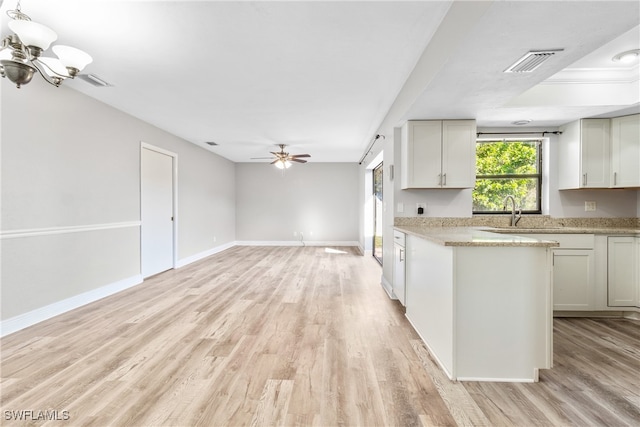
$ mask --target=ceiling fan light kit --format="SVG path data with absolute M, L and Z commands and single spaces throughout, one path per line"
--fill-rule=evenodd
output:
M 37 71 L 48 83 L 57 87 L 67 78 L 73 78 L 92 61 L 92 57 L 83 51 L 70 46 L 58 45 L 51 47 L 57 58 L 41 56 L 57 38 L 57 34 L 49 28 L 41 24 L 31 21 L 30 17 L 22 12 L 18 0 L 16 9 L 7 11 L 7 15 L 12 19 L 8 24 L 10 30 L 14 33 L 3 38 L 0 45 L 0 74 L 16 84 L 17 88 L 29 83 Z
M 273 164 L 279 169 L 287 169 L 291 166 L 291 162 L 290 161 L 278 159 L 271 163 Z
M 271 164 L 275 165 L 279 169 L 284 170 L 289 168 L 292 164 L 292 162 L 301 163 L 305 163 L 308 161 L 301 159 L 312 157 L 308 154 L 291 154 L 284 151 L 286 144 L 277 144 L 280 148 L 280 152 L 269 152 L 275 157 L 270 157 L 252 158 L 253 160 L 260 159 L 265 159 L 272 160 Z

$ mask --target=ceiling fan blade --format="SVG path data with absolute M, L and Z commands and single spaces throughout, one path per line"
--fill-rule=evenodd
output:
M 308 162 L 305 160 L 303 160 L 295 158 L 290 158 L 289 160 L 293 162 L 304 163 Z
M 289 156 L 293 158 L 304 157 L 312 157 L 308 154 L 295 154 L 293 155 Z
M 257 158 L 251 158 L 249 159 L 256 160 L 256 159 L 263 160 L 271 160 L 274 158 L 272 157 L 259 157 Z
M 277 159 L 273 161 L 269 164 L 274 164 L 280 161 L 280 159 Z

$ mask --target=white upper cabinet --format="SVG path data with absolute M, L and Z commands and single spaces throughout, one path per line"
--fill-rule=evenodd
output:
M 610 119 L 583 119 L 568 124 L 560 128 L 562 134 L 559 139 L 559 146 L 558 150 L 559 156 L 559 189 L 598 188 L 610 188 L 610 129 L 611 123 Z
M 471 188 L 475 187 L 476 152 L 476 139 L 477 135 L 476 124 L 474 120 L 452 120 L 442 122 L 443 136 L 442 160 L 443 188 Z
M 476 124 L 474 120 L 423 121 L 407 121 L 402 129 L 401 150 L 402 161 L 401 182 L 402 189 L 421 188 L 473 188 L 475 184 L 475 160 Z
M 640 187 L 640 114 L 621 117 L 611 119 L 611 175 L 610 179 L 612 187 L 616 188 L 635 187 Z
M 412 188 L 440 188 L 442 148 L 442 121 L 409 121 L 402 127 L 401 148 L 401 185 L 403 189 Z

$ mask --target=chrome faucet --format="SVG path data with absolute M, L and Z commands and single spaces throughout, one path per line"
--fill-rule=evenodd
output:
M 522 213 L 521 209 L 517 209 L 515 200 L 514 196 L 510 195 L 507 195 L 504 200 L 503 203 L 503 210 L 506 210 L 508 201 L 511 201 L 512 208 L 511 211 L 511 218 L 510 225 L 512 226 L 516 226 L 520 219 L 521 219 Z M 516 217 L 516 211 L 518 211 L 518 215 Z

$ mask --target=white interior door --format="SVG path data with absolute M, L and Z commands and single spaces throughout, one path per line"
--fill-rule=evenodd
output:
M 142 274 L 145 278 L 170 269 L 174 267 L 174 234 L 173 230 L 174 204 L 174 188 L 173 171 L 174 157 L 148 148 L 141 148 L 141 181 L 142 243 L 141 247 L 142 259 Z

